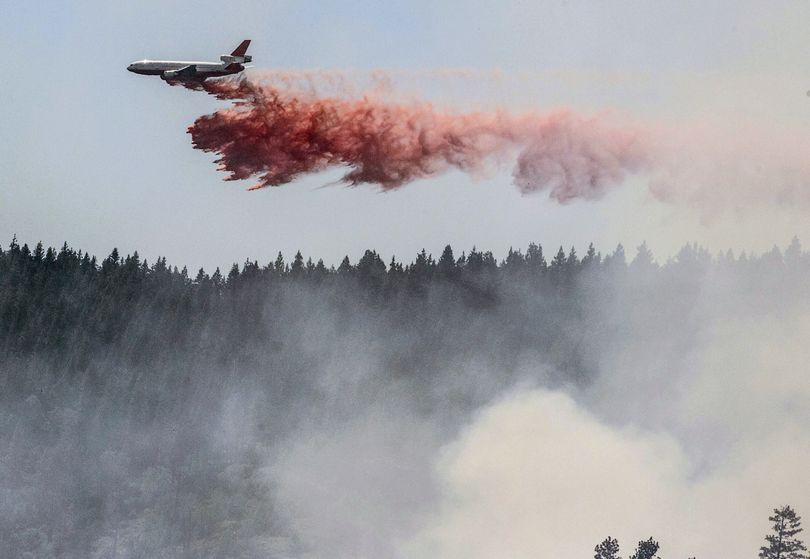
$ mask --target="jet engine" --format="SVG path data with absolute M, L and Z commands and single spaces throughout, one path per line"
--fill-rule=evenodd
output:
M 252 56 L 250 55 L 239 56 L 227 55 L 221 55 L 220 58 L 221 61 L 226 64 L 239 63 L 239 64 L 248 63 L 252 61 Z

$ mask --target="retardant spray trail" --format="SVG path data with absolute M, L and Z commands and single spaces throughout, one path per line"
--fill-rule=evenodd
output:
M 545 191 L 558 202 L 597 198 L 632 173 L 645 170 L 650 160 L 639 129 L 629 125 L 621 127 L 606 116 L 586 116 L 570 110 L 557 110 L 546 113 L 515 114 L 504 111 L 461 113 L 440 110 L 427 103 L 391 103 L 370 96 L 354 99 L 296 91 L 267 82 L 241 78 L 208 81 L 198 87 L 219 98 L 234 101 L 233 106 L 197 119 L 189 129 L 195 148 L 218 154 L 219 169 L 229 173 L 227 180 L 259 178 L 253 189 L 286 184 L 301 176 L 340 167 L 349 168 L 342 180 L 350 186 L 369 182 L 389 191 L 416 180 L 435 176 L 455 169 L 477 175 L 504 161 L 514 161 L 513 182 L 523 192 Z

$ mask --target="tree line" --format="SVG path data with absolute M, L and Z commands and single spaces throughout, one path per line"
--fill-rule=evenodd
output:
M 765 537 L 766 545 L 762 546 L 758 555 L 760 559 L 807 559 L 807 548 L 803 542 L 797 535 L 803 531 L 801 524 L 801 517 L 788 504 L 774 509 L 773 515 L 768 518 L 772 525 L 772 531 Z M 594 559 L 619 559 L 620 546 L 617 540 L 612 537 L 608 537 L 594 548 Z M 658 559 L 659 543 L 652 537 L 647 540 L 639 541 L 635 550 L 629 559 Z
M 447 291 L 464 306 L 480 309 L 496 305 L 504 288 L 519 284 L 550 300 L 569 300 L 575 287 L 585 281 L 596 282 L 629 274 L 643 277 L 658 276 L 685 269 L 697 276 L 711 269 L 741 270 L 758 269 L 810 269 L 809 261 L 796 238 L 783 253 L 777 248 L 760 256 L 734 255 L 731 251 L 715 256 L 697 245 L 688 245 L 666 263 L 659 265 L 644 243 L 629 260 L 622 245 L 604 256 L 591 244 L 581 259 L 573 247 L 566 251 L 561 246 L 549 260 L 540 244 L 530 243 L 525 251 L 511 249 L 499 262 L 491 252 L 473 248 L 458 255 L 449 244 L 437 259 L 422 249 L 409 264 L 392 257 L 387 265 L 377 251 L 369 249 L 353 264 L 347 255 L 338 266 L 327 267 L 321 259 L 304 258 L 299 250 L 288 263 L 280 252 L 275 260 L 261 266 L 256 259 L 233 265 L 224 275 L 218 267 L 211 275 L 202 269 L 191 275 L 185 267 L 178 269 L 161 256 L 150 264 L 136 252 L 123 256 L 115 249 L 103 260 L 65 244 L 59 249 L 20 245 L 15 236 L 6 250 L 0 248 L 0 356 L 52 354 L 81 366 L 96 349 L 114 347 L 136 360 L 144 358 L 143 351 L 152 336 L 179 346 L 199 338 L 203 330 L 212 330 L 216 323 L 241 324 L 233 334 L 238 337 L 263 335 L 261 328 L 251 327 L 260 321 L 264 305 L 280 287 L 296 286 L 335 293 L 336 299 L 373 307 L 413 309 L 439 289 Z M 131 332 L 133 316 L 149 316 L 152 320 L 148 331 Z M 127 347 L 119 347 L 125 339 Z

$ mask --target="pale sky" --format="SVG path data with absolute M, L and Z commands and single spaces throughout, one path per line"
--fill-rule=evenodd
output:
M 764 203 L 755 197 L 735 211 L 706 211 L 687 204 L 664 204 L 652 198 L 643 179 L 636 177 L 600 201 L 561 206 L 542 195 L 523 196 L 512 186 L 509 165 L 480 180 L 456 172 L 383 194 L 372 186 L 319 188 L 341 173 L 308 177 L 283 187 L 246 193 L 251 182 L 225 183 L 208 155 L 192 149 L 186 127 L 222 104 L 198 93 L 167 87 L 159 78 L 128 74 L 126 64 L 144 58 L 215 60 L 249 37 L 256 70 L 317 68 L 361 73 L 382 68 L 400 76 L 400 85 L 438 103 L 467 107 L 542 111 L 562 104 L 586 111 L 614 110 L 655 122 L 684 122 L 732 130 L 739 125 L 803 139 L 810 123 L 810 65 L 810 4 L 795 2 L 286 2 L 30 2 L 0 0 L 0 45 L 4 59 L 0 109 L 0 239 L 5 247 L 13 234 L 28 243 L 68 244 L 104 256 L 115 246 L 124 254 L 136 250 L 150 260 L 161 254 L 178 266 L 214 268 L 249 258 L 267 262 L 280 250 L 290 258 L 297 249 L 335 265 L 345 253 L 355 260 L 367 247 L 408 260 L 423 247 L 436 255 L 448 241 L 459 251 L 475 245 L 503 257 L 508 247 L 541 242 L 549 253 L 561 244 L 583 251 L 591 240 L 604 251 L 624 242 L 629 254 L 645 239 L 661 260 L 687 242 L 697 241 L 712 249 L 759 250 L 786 244 L 795 233 L 810 243 L 806 208 Z M 482 75 L 462 80 L 423 77 L 450 68 L 478 71 Z M 411 84 L 408 75 L 425 73 Z

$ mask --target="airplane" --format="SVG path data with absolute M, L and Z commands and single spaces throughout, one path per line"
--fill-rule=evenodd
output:
M 244 64 L 252 61 L 252 56 L 245 54 L 251 41 L 249 39 L 241 42 L 237 48 L 229 55 L 220 55 L 220 62 L 173 61 L 157 60 L 142 60 L 131 63 L 126 69 L 131 72 L 143 75 L 158 75 L 167 82 L 176 81 L 202 81 L 210 77 L 218 77 L 238 73 L 246 69 Z

